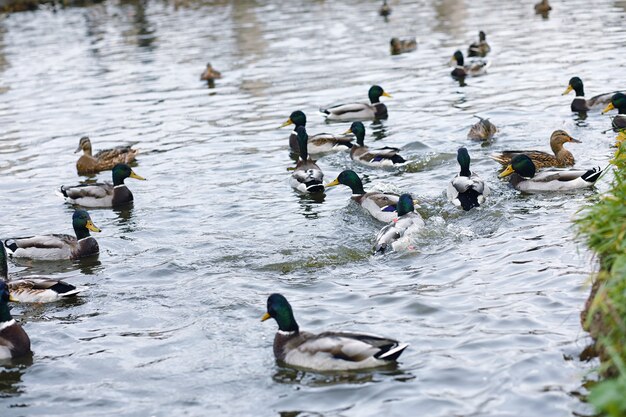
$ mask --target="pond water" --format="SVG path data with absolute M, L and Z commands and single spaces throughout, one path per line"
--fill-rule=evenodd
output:
M 203 3 L 183 0 L 175 3 L 121 1 L 84 7 L 13 14 L 0 20 L 0 147 L 1 237 L 43 232 L 69 233 L 72 210 L 53 193 L 56 187 L 86 179 L 76 176 L 74 151 L 81 136 L 90 135 L 95 150 L 128 143 L 141 149 L 135 171 L 149 181 L 126 181 L 136 198 L 132 209 L 91 211 L 101 249 L 99 260 L 53 264 L 9 261 L 12 277 L 45 273 L 89 288 L 81 298 L 51 305 L 15 305 L 12 311 L 32 338 L 33 363 L 0 367 L 0 415 L 5 416 L 70 415 L 111 416 L 221 415 L 346 416 L 566 416 L 591 414 L 591 407 L 579 399 L 594 364 L 577 358 L 589 341 L 578 317 L 587 295 L 592 256 L 576 239 L 570 221 L 593 196 L 607 187 L 607 177 L 594 190 L 564 195 L 521 195 L 497 178 L 498 166 L 487 155 L 501 149 L 545 149 L 552 130 L 563 129 L 584 143 L 568 145 L 580 167 L 605 166 L 612 153 L 609 117 L 594 111 L 585 120 L 570 112 L 571 96 L 560 96 L 572 75 L 582 77 L 589 95 L 624 88 L 621 48 L 626 40 L 626 1 L 557 1 L 548 19 L 534 15 L 533 1 L 389 1 L 394 10 L 387 23 L 377 13 L 379 1 L 219 1 Z M 379 84 L 394 97 L 386 100 L 390 118 L 380 124 L 367 123 L 366 144 L 400 147 L 410 163 L 397 171 L 355 167 L 369 187 L 411 192 L 419 201 L 427 226 L 416 238 L 414 251 L 373 257 L 370 253 L 375 233 L 382 227 L 349 201 L 349 188 L 330 188 L 322 200 L 299 196 L 289 187 L 289 128 L 277 129 L 295 109 L 307 112 L 309 132 L 344 132 L 348 124 L 325 124 L 317 108 L 345 100 L 364 100 L 371 84 Z M 272 354 L 275 321 L 260 322 L 269 293 L 281 292 L 290 300 L 303 330 L 342 329 L 378 333 L 410 343 L 397 367 L 370 372 L 325 375 L 279 367 Z M 484 208 L 461 213 L 446 201 L 443 190 L 457 172 L 456 149 L 468 146 L 473 168 L 494 190 Z M 457 47 L 464 50 L 482 28 L 492 48 L 489 73 L 460 87 L 449 75 L 448 61 Z M 487 145 L 465 139 L 477 113 L 500 127 L 495 140 Z M 341 170 L 354 167 L 347 153 L 320 157 L 319 164 L 330 182 Z M 416 35 L 419 48 L 413 53 L 390 57 L 389 38 Z M 212 90 L 198 80 L 207 61 L 224 74 Z M 109 181 L 109 171 L 95 178 Z

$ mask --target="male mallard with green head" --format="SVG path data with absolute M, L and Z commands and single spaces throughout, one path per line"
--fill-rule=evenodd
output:
M 612 126 L 614 131 L 618 131 L 622 129 L 626 128 L 626 95 L 620 92 L 618 92 L 612 96 L 611 101 L 602 112 L 602 114 L 606 113 L 614 109 L 618 109 L 618 114 L 612 118 Z
M 399 194 L 378 192 L 374 191 L 370 192 L 365 192 L 361 179 L 353 170 L 343 170 L 336 179 L 326 185 L 327 188 L 339 185 L 347 185 L 352 191 L 352 200 L 361 206 L 371 215 L 376 219 L 382 222 L 388 223 L 397 217 L 397 206 L 399 199 Z
M 10 289 L 11 301 L 26 303 L 44 303 L 56 301 L 66 297 L 74 296 L 78 293 L 84 290 L 84 288 L 78 288 L 61 280 L 49 278 L 35 277 L 31 277 L 9 281 L 8 272 L 7 254 L 4 245 L 0 245 L 0 279 L 4 280 Z
M 466 148 L 462 147 L 457 150 L 457 160 L 461 168 L 460 173 L 453 178 L 448 185 L 447 192 L 448 200 L 452 202 L 455 206 L 460 207 L 467 211 L 474 207 L 478 207 L 485 202 L 485 198 L 489 195 L 490 189 L 478 175 L 470 171 L 470 165 L 471 159 Z
M 30 347 L 30 339 L 19 323 L 17 323 L 10 313 L 8 302 L 10 300 L 9 289 L 7 285 L 4 281 L 0 281 L 0 359 L 9 359 L 32 355 Z
M 306 130 L 304 126 L 298 126 L 296 129 L 300 152 L 299 158 L 296 166 L 292 174 L 290 182 L 291 186 L 296 190 L 303 193 L 320 193 L 324 191 L 323 178 L 323 173 L 319 167 L 308 155 L 307 143 L 308 137 Z
M 550 144 L 553 154 L 541 151 L 531 150 L 508 150 L 490 155 L 491 158 L 503 165 L 509 165 L 513 157 L 517 155 L 524 154 L 531 158 L 534 164 L 537 168 L 554 167 L 566 167 L 574 165 L 575 161 L 573 156 L 563 145 L 566 143 L 581 143 L 581 141 L 573 138 L 566 132 L 562 130 L 555 130 L 550 137 Z
M 341 137 L 326 133 L 320 133 L 308 137 L 307 148 L 309 154 L 313 155 L 350 149 L 352 146 L 352 138 L 341 136 Z M 289 140 L 289 144 L 292 151 L 299 154 L 298 136 L 296 129 L 300 126 L 306 127 L 307 120 L 305 114 L 301 111 L 298 110 L 291 113 L 290 118 L 279 127 L 284 127 L 290 125 L 295 125 L 294 130 L 290 135 Z
M 536 174 L 536 168 L 532 160 L 528 156 L 521 154 L 512 158 L 511 162 L 499 176 L 501 178 L 509 176 L 511 185 L 517 190 L 531 193 L 534 192 L 560 192 L 592 187 L 601 175 L 603 171 L 598 167 L 586 171 L 580 170 L 547 170 Z
M 89 137 L 84 136 L 79 140 L 79 145 L 75 152 L 76 153 L 82 150 L 83 154 L 76 163 L 77 171 L 79 175 L 93 174 L 98 172 L 112 169 L 117 163 L 124 163 L 128 164 L 134 161 L 138 150 L 133 149 L 129 146 L 121 146 L 111 149 L 100 150 L 94 155 L 92 155 L 92 146 Z
M 106 183 L 83 184 L 72 186 L 60 186 L 59 193 L 67 202 L 85 207 L 116 207 L 128 204 L 133 201 L 133 195 L 123 181 L 127 178 L 134 178 L 140 180 L 146 179 L 138 175 L 126 164 L 117 164 L 112 170 L 112 175 L 113 183 L 105 182 Z
M 489 65 L 488 61 L 476 58 L 466 63 L 463 55 L 461 51 L 457 50 L 453 55 L 451 59 L 451 63 L 454 63 L 455 67 L 451 73 L 452 77 L 456 79 L 460 79 L 465 78 L 469 76 L 479 76 L 485 74 L 486 70 Z
M 319 110 L 326 115 L 326 120 L 333 121 L 375 120 L 387 119 L 388 115 L 387 109 L 384 103 L 380 102 L 380 96 L 391 97 L 383 88 L 377 85 L 373 85 L 369 90 L 368 94 L 370 103 L 352 103 L 339 105 Z
M 291 366 L 319 371 L 336 371 L 353 370 L 373 368 L 388 365 L 396 361 L 408 345 L 395 340 L 372 335 L 346 332 L 335 332 L 329 331 L 318 334 L 301 331 L 294 317 L 291 305 L 282 294 L 273 294 L 268 297 L 267 304 L 267 311 L 262 318 L 262 322 L 274 317 L 278 325 L 279 329 L 274 338 L 273 349 L 275 357 L 280 362 Z
M 425 223 L 420 214 L 415 211 L 413 200 L 410 194 L 402 194 L 399 198 L 397 205 L 397 213 L 398 217 L 389 224 L 379 231 L 375 239 L 374 254 L 381 254 L 390 250 L 399 251 L 409 246 L 411 236 L 412 236 L 424 227 Z
M 67 259 L 74 260 L 85 257 L 96 255 L 99 253 L 99 247 L 97 241 L 90 235 L 90 231 L 97 232 L 101 230 L 94 225 L 89 215 L 85 210 L 78 209 L 73 212 L 72 223 L 76 236 L 61 234 L 39 235 L 29 237 L 11 238 L 5 240 L 4 245 L 8 250 L 12 256 L 42 260 L 58 260 Z
M 589 99 L 585 99 L 584 86 L 582 80 L 578 77 L 572 77 L 569 81 L 567 89 L 561 95 L 566 95 L 573 91 L 575 91 L 576 96 L 571 103 L 571 111 L 574 112 L 585 113 L 592 109 L 593 107 L 606 105 L 611 102 L 611 98 L 616 92 L 605 93 L 594 96 Z
M 362 122 L 353 122 L 349 130 L 344 133 L 347 134 L 354 134 L 358 143 L 352 147 L 350 153 L 351 159 L 362 164 L 373 167 L 381 167 L 398 166 L 407 162 L 399 153 L 400 149 L 391 147 L 385 147 L 377 149 L 371 149 L 365 146 L 364 142 L 366 130 Z
M 485 57 L 491 50 L 489 45 L 486 40 L 486 35 L 484 31 L 479 31 L 479 41 L 471 44 L 468 49 L 468 57 Z

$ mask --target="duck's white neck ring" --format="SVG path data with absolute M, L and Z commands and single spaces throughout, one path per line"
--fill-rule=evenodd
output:
M 89 239 L 93 238 L 93 236 L 88 236 L 83 238 L 78 240 L 78 242 L 79 242 Z
M 119 185 L 114 186 L 114 190 L 115 188 L 126 187 L 126 186 L 125 184 L 121 184 Z
M 16 324 L 15 318 L 10 320 L 5 322 L 0 323 L 0 331 L 1 331 L 15 324 Z

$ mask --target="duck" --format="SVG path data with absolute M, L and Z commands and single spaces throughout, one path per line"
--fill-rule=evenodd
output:
M 603 171 L 599 167 L 588 170 L 547 170 L 536 174 L 536 168 L 531 158 L 522 154 L 513 157 L 510 164 L 506 168 L 499 176 L 501 178 L 509 176 L 511 185 L 517 190 L 530 193 L 537 192 L 561 192 L 592 187 L 601 175 Z
M 383 0 L 383 3 L 380 8 L 379 11 L 380 16 L 387 17 L 390 15 L 392 10 L 390 6 L 387 4 L 387 0 Z
M 513 157 L 520 154 L 524 154 L 531 158 L 534 164 L 537 168 L 554 167 L 566 167 L 573 166 L 575 162 L 573 155 L 563 146 L 566 143 L 581 143 L 581 141 L 572 137 L 566 132 L 562 130 L 555 130 L 550 137 L 550 145 L 553 155 L 546 152 L 533 150 L 523 151 L 525 150 L 508 150 L 490 155 L 491 158 L 505 166 L 510 164 Z
M 308 153 L 312 155 L 317 154 L 322 154 L 350 149 L 353 146 L 351 137 L 341 137 L 326 133 L 320 133 L 315 135 L 309 136 L 307 146 Z M 287 121 L 286 121 L 280 126 L 281 128 L 290 125 L 295 125 L 294 131 L 290 134 L 289 141 L 289 145 L 292 151 L 299 154 L 298 136 L 295 129 L 301 126 L 305 127 L 307 121 L 306 116 L 302 111 L 298 110 L 293 112 L 292 112 Z
M 364 140 L 366 131 L 362 122 L 353 122 L 345 134 L 353 134 L 356 138 L 358 144 L 351 148 L 350 155 L 351 159 L 359 163 L 372 167 L 381 167 L 398 166 L 407 162 L 399 153 L 400 149 L 391 147 L 385 147 L 377 149 L 371 149 L 364 145 Z
M 365 192 L 361 179 L 353 170 L 345 170 L 340 173 L 336 179 L 326 185 L 326 188 L 333 187 L 341 184 L 349 187 L 352 191 L 352 200 L 362 207 L 373 217 L 377 220 L 386 223 L 393 221 L 397 216 L 397 206 L 399 199 L 399 194 L 378 192 L 374 191 L 370 192 Z
M 8 304 L 10 299 L 10 295 L 8 286 L 5 282 L 0 280 L 0 359 L 4 360 L 28 356 L 32 355 L 30 339 L 27 334 L 18 322 L 11 316 Z
M 74 296 L 84 290 L 82 287 L 78 288 L 61 280 L 49 278 L 35 277 L 13 280 L 9 280 L 8 273 L 7 253 L 4 245 L 0 245 L 0 277 L 8 286 L 10 294 L 10 301 L 26 303 L 45 303 L 57 301 L 63 298 Z
M 552 8 L 550 5 L 548 0 L 541 0 L 541 1 L 535 4 L 534 7 L 536 13 L 538 14 L 542 14 L 547 15 L 547 14 Z
M 92 221 L 88 212 L 82 209 L 78 209 L 73 212 L 72 220 L 75 236 L 63 234 L 36 235 L 29 237 L 11 238 L 4 240 L 4 245 L 8 251 L 13 257 L 43 260 L 61 260 L 65 259 L 74 260 L 99 254 L 99 247 L 97 241 L 90 235 L 90 231 L 95 232 L 101 231 Z
M 481 30 L 479 33 L 479 41 L 471 44 L 468 49 L 468 57 L 485 57 L 491 50 L 489 45 L 486 40 L 486 36 L 485 32 Z
M 307 146 L 308 136 L 304 126 L 297 126 L 296 131 L 298 138 L 300 153 L 296 167 L 292 173 L 290 184 L 296 190 L 302 193 L 320 193 L 324 191 L 323 178 L 323 172 L 315 162 L 308 155 Z
M 475 116 L 480 120 L 471 127 L 468 133 L 467 138 L 475 140 L 483 140 L 483 141 L 491 139 L 496 134 L 497 130 L 496 126 L 487 119 L 484 119 L 479 116 Z
M 417 47 L 417 42 L 415 38 L 401 39 L 395 37 L 391 39 L 390 44 L 391 55 L 398 55 L 400 54 L 414 51 Z
M 146 179 L 138 175 L 126 164 L 117 164 L 112 170 L 112 175 L 113 183 L 105 182 L 106 183 L 83 184 L 71 186 L 61 186 L 57 192 L 67 202 L 73 204 L 91 208 L 116 207 L 128 204 L 133 201 L 133 195 L 124 183 L 125 179 L 130 177 L 140 180 Z
M 461 168 L 460 173 L 453 178 L 448 184 L 447 193 L 448 200 L 452 202 L 455 206 L 460 207 L 464 210 L 467 211 L 484 203 L 490 191 L 489 187 L 485 183 L 478 175 L 470 171 L 470 166 L 471 158 L 466 148 L 462 147 L 457 150 L 457 160 Z
M 221 79 L 221 73 L 213 68 L 211 64 L 212 63 L 207 63 L 205 70 L 202 73 L 200 79 L 201 81 L 205 81 L 212 82 L 216 79 Z
M 489 65 L 488 61 L 483 60 L 475 58 L 466 64 L 462 52 L 458 49 L 453 55 L 451 62 L 455 63 L 455 67 L 451 74 L 453 78 L 457 79 L 464 78 L 470 76 L 479 76 L 485 74 L 486 70 Z
M 327 121 L 344 121 L 367 120 L 379 120 L 388 118 L 388 113 L 386 105 L 380 102 L 380 97 L 383 96 L 391 98 L 391 95 L 384 91 L 383 88 L 377 85 L 372 85 L 368 92 L 370 103 L 362 103 L 358 102 L 346 104 L 342 104 L 327 108 L 319 109 L 325 115 Z
M 425 223 L 421 216 L 415 210 L 412 198 L 410 194 L 401 194 L 397 206 L 397 218 L 393 220 L 390 224 L 382 228 L 376 236 L 374 248 L 374 254 L 382 254 L 390 250 L 397 251 L 407 247 L 411 236 L 424 227 Z
M 295 319 L 291 305 L 283 295 L 275 293 L 269 296 L 267 300 L 267 312 L 262 316 L 261 322 L 272 318 L 278 323 L 278 331 L 275 336 L 273 344 L 273 350 L 275 357 L 279 362 L 290 366 L 318 371 L 341 371 L 374 368 L 388 365 L 394 363 L 409 345 L 395 340 L 373 335 L 357 333 L 327 331 L 317 334 L 301 331 Z
M 116 164 L 121 163 L 129 164 L 135 160 L 138 150 L 133 149 L 129 146 L 121 146 L 110 149 L 101 150 L 92 156 L 92 147 L 90 139 L 87 135 L 80 138 L 78 147 L 75 152 L 76 153 L 83 151 L 83 155 L 76 161 L 76 168 L 79 175 L 84 175 L 93 174 L 102 171 L 111 170 Z
M 573 100 L 570 107 L 572 112 L 587 112 L 594 107 L 601 105 L 605 105 L 611 102 L 612 96 L 618 92 L 605 93 L 594 96 L 589 99 L 585 99 L 584 86 L 582 80 L 578 77 L 572 77 L 569 81 L 567 89 L 561 95 L 566 95 L 575 90 L 576 97 Z
M 618 92 L 611 97 L 611 103 L 609 103 L 602 112 L 602 115 L 614 109 L 617 109 L 619 114 L 613 117 L 612 122 L 612 126 L 613 130 L 617 132 L 622 129 L 626 128 L 626 95 L 620 92 Z

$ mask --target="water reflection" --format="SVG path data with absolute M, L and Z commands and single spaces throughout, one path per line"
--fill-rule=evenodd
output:
M 326 194 L 322 192 L 323 193 L 307 194 L 303 194 L 299 195 L 300 214 L 301 214 L 308 219 L 315 219 L 319 217 L 320 213 L 315 207 L 323 203 L 326 197 Z
M 329 386 L 343 384 L 362 384 L 379 382 L 387 378 L 392 377 L 399 381 L 407 381 L 415 378 L 412 374 L 399 369 L 398 364 L 393 362 L 386 366 L 374 369 L 358 371 L 314 372 L 287 367 L 279 366 L 277 370 L 272 377 L 275 382 L 283 384 L 298 384 L 315 387 Z
M 374 137 L 374 141 L 376 141 L 384 139 L 387 135 L 387 129 L 385 125 L 382 121 L 378 120 L 374 120 L 370 125 L 370 126 L 372 130 L 372 136 Z
M 32 356 L 29 356 L 21 358 L 13 359 L 9 361 L 5 360 L 1 362 L 5 366 L 0 369 L 0 398 L 14 397 L 24 393 L 22 385 L 22 377 L 28 368 L 33 364 L 33 360 Z
M 434 30 L 445 33 L 455 38 L 459 38 L 464 33 L 464 23 L 467 17 L 467 12 L 464 0 L 442 0 L 444 1 L 436 2 L 434 8 L 436 13 L 437 23 L 434 28 Z
M 133 27 L 123 32 L 125 39 L 130 43 L 135 43 L 138 47 L 151 52 L 156 49 L 156 45 L 152 45 L 157 38 L 153 26 L 148 20 L 146 14 L 146 10 L 147 2 L 143 0 L 125 0 L 121 2 L 121 7 L 128 5 L 132 10 L 132 15 L 133 19 L 132 24 Z M 152 54 L 142 54 L 141 62 L 145 64 L 152 63 L 154 59 Z

